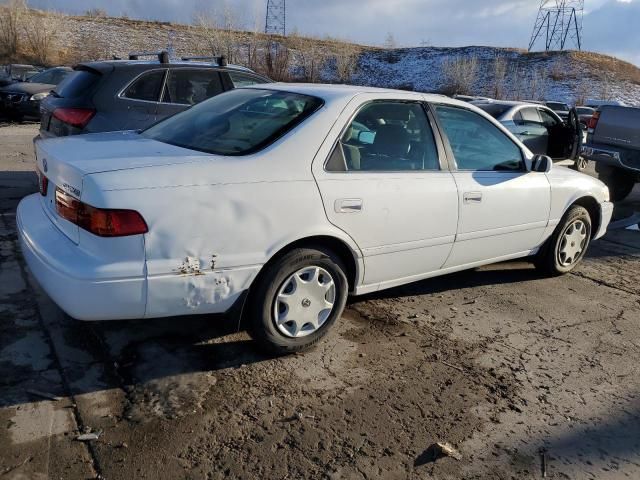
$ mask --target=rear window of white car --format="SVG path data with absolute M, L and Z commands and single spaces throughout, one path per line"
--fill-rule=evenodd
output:
M 264 148 L 284 135 L 319 109 L 324 104 L 321 99 L 306 95 L 280 91 L 247 88 L 230 91 L 210 99 L 153 126 L 142 133 L 144 137 L 185 148 L 212 154 L 231 156 L 251 154 Z

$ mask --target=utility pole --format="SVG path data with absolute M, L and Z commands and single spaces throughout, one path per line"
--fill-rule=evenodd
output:
M 286 0 L 267 0 L 267 6 L 265 28 L 265 33 L 277 35 L 286 36 Z
M 544 51 L 557 50 L 564 50 L 570 48 L 581 50 L 582 46 L 584 0 L 541 0 L 539 9 L 529 45 L 529 51 L 531 51 L 544 40 Z

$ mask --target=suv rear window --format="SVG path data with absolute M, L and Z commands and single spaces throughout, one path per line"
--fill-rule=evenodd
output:
M 145 137 L 185 148 L 213 154 L 232 156 L 249 154 L 261 150 L 285 134 L 306 119 L 322 106 L 323 101 L 315 97 L 287 92 L 247 88 L 230 91 L 210 99 L 153 126 L 142 133 Z
M 62 82 L 58 84 L 54 91 L 59 96 L 65 98 L 77 98 L 85 94 L 100 78 L 100 74 L 85 70 L 77 70 L 66 77 Z

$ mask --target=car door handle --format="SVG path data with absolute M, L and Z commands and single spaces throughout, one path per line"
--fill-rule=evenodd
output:
M 363 199 L 337 199 L 334 206 L 336 213 L 354 213 L 362 211 L 363 207 Z
M 480 192 L 465 192 L 463 196 L 464 203 L 467 204 L 472 204 L 481 203 L 482 199 L 482 193 Z

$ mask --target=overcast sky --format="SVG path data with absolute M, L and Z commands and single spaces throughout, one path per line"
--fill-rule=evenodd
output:
M 423 44 L 438 46 L 488 45 L 527 48 L 540 0 L 287 0 L 288 30 L 322 37 L 326 35 L 373 45 L 382 45 L 388 33 L 392 34 L 400 46 L 419 46 Z M 219 8 L 225 3 L 237 12 L 244 26 L 251 27 L 258 22 L 263 29 L 266 0 L 29 0 L 31 6 L 59 10 L 71 13 L 81 13 L 92 7 L 105 9 L 111 15 L 125 14 L 132 18 L 152 19 L 186 23 L 191 22 L 197 12 Z M 640 66 L 640 0 L 585 0 L 584 49 L 615 55 Z

